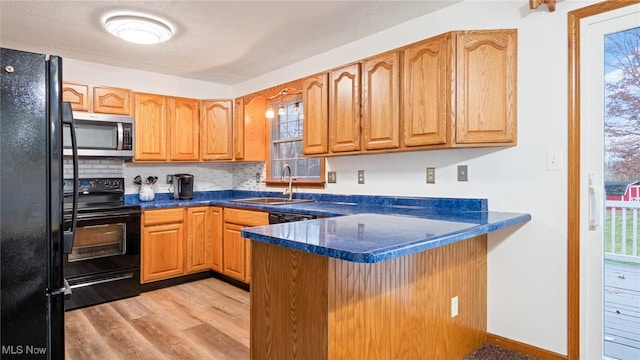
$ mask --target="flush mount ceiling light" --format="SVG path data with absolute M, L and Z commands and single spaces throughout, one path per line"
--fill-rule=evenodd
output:
M 105 20 L 105 28 L 114 35 L 124 40 L 139 44 L 153 44 L 163 42 L 169 39 L 173 34 L 171 28 L 166 24 L 160 21 L 141 16 L 127 15 L 116 15 Z

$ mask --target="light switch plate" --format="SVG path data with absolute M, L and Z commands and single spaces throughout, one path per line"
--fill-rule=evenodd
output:
M 561 152 L 558 150 L 548 150 L 546 153 L 546 169 L 551 171 L 556 170 L 562 170 L 563 165 L 562 164 L 562 159 Z
M 467 165 L 459 165 L 458 167 L 458 171 L 457 175 L 458 181 L 468 181 L 468 169 Z
M 435 168 L 433 167 L 427 167 L 426 170 L 426 183 L 431 184 L 435 184 Z
M 330 183 L 336 183 L 337 179 L 336 178 L 336 171 L 329 171 L 327 174 L 327 182 Z

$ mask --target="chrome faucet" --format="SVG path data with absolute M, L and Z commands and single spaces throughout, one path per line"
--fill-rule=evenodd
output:
M 285 170 L 288 170 L 289 174 L 289 179 L 288 188 L 284 190 L 283 195 L 288 195 L 288 199 L 292 201 L 292 194 L 293 196 L 292 187 L 292 182 L 291 169 L 289 165 L 285 165 L 282 170 L 281 175 L 281 181 L 284 180 Z

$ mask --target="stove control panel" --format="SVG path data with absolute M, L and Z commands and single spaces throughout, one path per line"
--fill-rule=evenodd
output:
M 81 194 L 85 194 L 107 192 L 124 193 L 124 178 L 80 178 L 78 184 L 78 192 Z M 71 193 L 73 190 L 73 179 L 64 179 L 64 193 Z

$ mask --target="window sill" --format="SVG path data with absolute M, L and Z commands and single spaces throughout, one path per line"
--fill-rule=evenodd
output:
M 325 181 L 302 181 L 292 180 L 292 187 L 297 188 L 312 188 L 321 189 L 325 188 Z M 272 187 L 288 187 L 288 181 L 270 180 L 265 181 L 267 186 Z

